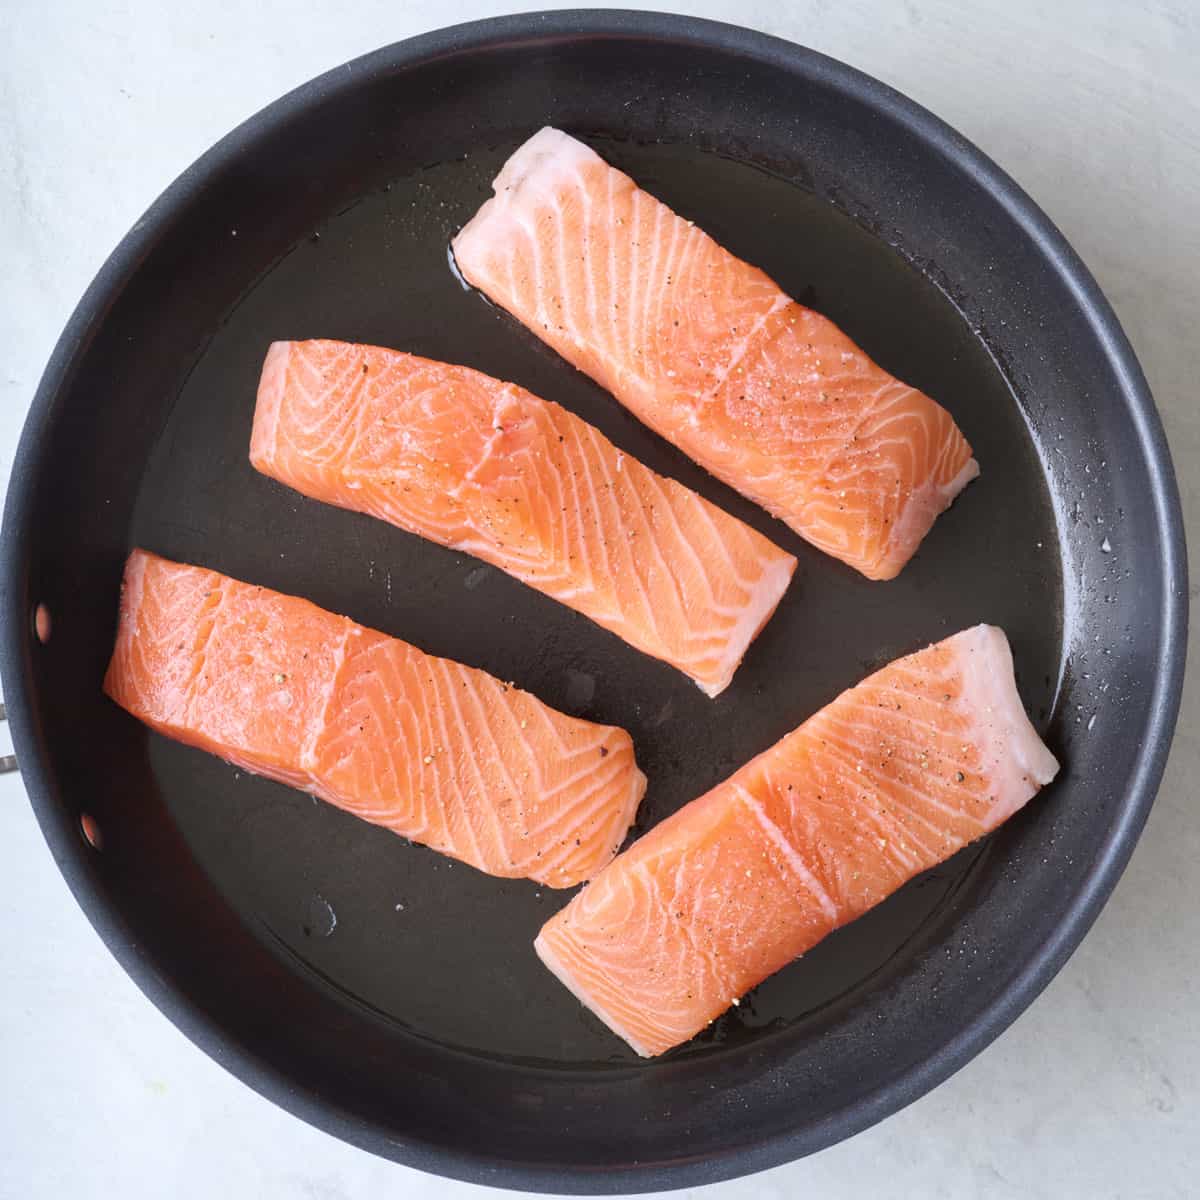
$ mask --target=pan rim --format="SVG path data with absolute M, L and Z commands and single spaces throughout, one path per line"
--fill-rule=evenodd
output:
M 30 408 L 13 463 L 0 540 L 0 662 L 14 742 L 30 800 L 52 854 L 80 906 L 114 956 L 148 998 L 196 1045 L 255 1091 L 303 1120 L 358 1147 L 420 1169 L 469 1182 L 534 1191 L 615 1194 L 713 1183 L 784 1163 L 849 1137 L 905 1106 L 949 1077 L 1002 1032 L 1040 994 L 1090 928 L 1130 858 L 1161 781 L 1180 703 L 1186 654 L 1187 572 L 1182 515 L 1169 449 L 1147 382 L 1115 314 L 1085 265 L 1045 214 L 1006 173 L 951 127 L 897 91 L 837 60 L 781 39 L 725 23 L 668 14 L 596 9 L 517 14 L 460 24 L 385 46 L 310 80 L 271 103 L 226 135 L 168 186 L 112 252 L 77 305 L 53 350 Z M 601 1168 L 496 1160 L 465 1150 L 406 1138 L 343 1109 L 263 1061 L 212 1020 L 140 947 L 121 914 L 101 896 L 73 821 L 56 799 L 32 713 L 30 602 L 23 579 L 33 505 L 51 413 L 112 304 L 172 216 L 208 179 L 281 123 L 381 70 L 398 71 L 454 55 L 481 52 L 515 42 L 546 42 L 602 38 L 659 40 L 723 51 L 745 61 L 804 75 L 894 120 L 998 201 L 1068 288 L 1107 356 L 1124 396 L 1147 469 L 1163 543 L 1161 635 L 1145 736 L 1123 804 L 1082 886 L 1063 911 L 1051 936 L 1029 956 L 994 1002 L 923 1064 L 878 1083 L 867 1096 L 813 1124 L 744 1143 L 717 1156 Z

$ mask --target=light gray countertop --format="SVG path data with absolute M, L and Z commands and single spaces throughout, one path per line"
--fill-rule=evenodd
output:
M 1200 517 L 1200 10 L 1192 3 L 937 2 L 661 0 L 652 6 L 741 22 L 826 51 L 896 86 L 964 132 L 1012 174 L 1055 219 L 1100 280 L 1140 355 L 1166 424 L 1190 523 Z M 1133 862 L 1087 941 L 1026 1016 L 949 1082 L 889 1121 L 821 1155 L 745 1180 L 695 1192 L 734 1200 L 752 1197 L 1107 1198 L 1162 1200 L 1200 1195 L 1200 826 L 1193 792 L 1200 773 L 1200 711 L 1193 669 L 1167 778 Z M 0 408 L 0 478 L 6 478 L 25 409 L 62 324 L 104 257 L 160 190 L 225 131 L 292 86 L 359 53 L 436 26 L 525 6 L 475 0 L 206 0 L 6 0 L 0 13 L 0 291 L 4 348 Z M 497 1194 L 421 1175 L 353 1150 L 276 1109 L 207 1059 L 157 1012 L 116 965 L 74 903 L 44 844 L 16 775 L 0 779 L 0 922 L 5 944 L 0 970 L 0 1198 L 103 1197 L 465 1197 Z

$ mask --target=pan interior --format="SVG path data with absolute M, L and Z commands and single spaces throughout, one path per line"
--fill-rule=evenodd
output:
M 901 654 L 981 620 L 1003 626 L 1012 642 L 1022 696 L 1040 730 L 1051 720 L 1062 672 L 1064 595 L 1059 531 L 1042 461 L 1022 408 L 980 334 L 928 274 L 826 199 L 755 166 L 691 146 L 592 138 L 598 151 L 738 255 L 766 269 L 789 293 L 833 319 L 882 365 L 947 405 L 975 448 L 983 473 L 941 519 L 898 581 L 875 584 L 815 550 L 641 426 L 609 396 L 453 276 L 447 261 L 448 241 L 488 194 L 490 180 L 516 142 L 488 146 L 394 179 L 320 221 L 251 284 L 198 352 L 155 441 L 133 509 L 130 543 L 295 594 L 437 653 L 515 681 L 558 709 L 630 729 L 650 784 L 635 834 L 700 794 L 872 669 Z M 686 484 L 771 537 L 801 560 L 793 585 L 726 693 L 712 702 L 682 676 L 494 569 L 366 518 L 312 502 L 254 473 L 246 458 L 258 373 L 269 341 L 313 337 L 369 342 L 476 367 L 567 406 L 651 468 Z M 131 718 L 121 735 L 146 765 L 144 804 L 164 804 L 199 867 L 248 929 L 296 974 L 426 1041 L 494 1059 L 595 1071 L 627 1067 L 635 1057 L 545 972 L 530 947 L 538 928 L 569 897 L 527 882 L 495 880 L 307 797 L 135 728 Z M 942 933 L 976 888 L 992 844 L 986 841 L 926 875 L 774 977 L 674 1057 L 710 1056 L 849 1005 Z

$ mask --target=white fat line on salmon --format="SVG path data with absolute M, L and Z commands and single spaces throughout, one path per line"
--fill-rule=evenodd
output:
M 773 302 L 771 308 L 753 321 L 745 337 L 738 344 L 731 354 L 725 369 L 715 372 L 716 380 L 702 400 L 712 400 L 747 356 L 769 318 L 775 315 L 792 302 L 789 297 L 781 292 Z
M 595 980 L 576 979 L 576 971 L 581 977 L 587 964 L 587 949 L 577 945 L 581 960 L 573 970 L 562 961 L 544 932 L 535 939 L 534 948 L 544 964 L 576 998 L 586 1008 L 592 1011 L 624 1040 L 642 1057 L 651 1057 L 654 1052 L 634 1034 L 627 1024 L 619 1017 L 611 1004 L 605 1004 L 604 999 L 594 992 L 611 990 L 605 988 L 603 979 Z
M 480 688 L 469 686 L 466 690 L 468 700 L 474 707 L 479 728 L 485 733 L 492 749 L 493 759 L 502 773 L 507 795 L 513 798 L 517 806 L 517 818 L 521 828 L 527 827 L 528 815 L 525 805 L 526 790 L 519 787 L 509 768 L 508 763 L 497 738 L 497 732 L 480 695 Z M 506 737 L 515 741 L 519 735 L 517 731 L 510 728 L 506 733 Z M 516 718 L 508 709 L 502 715 L 507 716 L 510 722 L 516 725 Z M 540 772 L 536 780 L 541 785 Z
M 476 825 L 477 820 L 490 821 L 493 834 L 493 844 L 497 853 L 502 858 L 506 850 L 497 805 L 471 803 L 470 792 L 463 788 L 463 781 L 451 779 L 452 787 L 439 787 L 439 793 L 443 797 L 452 791 L 460 803 L 462 816 L 461 823 L 477 862 L 490 864 L 495 862 L 497 854 L 486 854 L 480 839 L 480 832 Z M 431 732 L 435 720 L 441 733 L 440 746 L 450 746 L 454 744 L 446 717 L 448 708 L 456 720 L 464 744 L 470 744 L 469 734 L 462 719 L 458 693 L 461 689 L 454 687 L 451 663 L 435 658 L 431 664 L 431 677 L 440 692 L 436 697 L 437 702 L 426 706 Z M 466 754 L 460 762 L 475 774 L 482 796 L 487 794 L 477 758 Z M 440 754 L 435 754 L 433 766 L 435 777 L 441 770 Z M 450 814 L 446 814 L 447 829 L 451 827 Z
M 742 784 L 733 784 L 733 790 L 751 812 L 767 837 L 779 851 L 805 887 L 815 899 L 827 917 L 834 922 L 839 921 L 839 911 L 826 889 L 822 886 L 774 821 L 768 815 L 760 802 Z
M 202 718 L 193 713 L 193 707 L 197 702 L 196 686 L 203 673 L 209 647 L 217 630 L 219 620 L 228 595 L 228 590 L 222 582 L 214 585 L 220 594 L 216 605 L 210 615 L 208 630 L 201 643 L 193 652 L 193 668 L 191 676 L 187 683 L 186 724 L 191 725 L 198 724 Z M 201 575 L 197 587 L 212 589 Z
M 726 635 L 725 648 L 716 665 L 718 682 L 714 690 L 705 685 L 700 685 L 705 694 L 713 695 L 728 684 L 754 638 L 776 608 L 790 584 L 795 565 L 795 560 L 781 560 L 762 575 L 759 582 Z
M 652 475 L 650 482 L 655 489 L 658 497 L 656 507 L 670 522 L 678 543 L 693 565 L 698 577 L 703 580 L 705 591 L 705 600 L 708 607 L 716 607 L 716 599 L 711 574 L 706 568 L 689 534 L 684 531 L 668 493 L 667 480 Z M 667 577 L 671 582 L 682 610 L 687 610 L 681 584 L 676 573 L 667 568 Z M 708 515 L 701 497 L 694 497 L 693 510 L 698 514 Z M 717 544 L 722 544 L 718 537 Z
M 921 809 L 922 804 L 937 810 L 953 820 L 972 815 L 965 810 L 944 804 L 929 792 L 908 783 L 895 774 L 881 775 L 872 765 L 869 757 L 864 757 L 864 740 L 838 736 L 838 727 L 845 726 L 867 738 L 877 736 L 876 728 L 868 724 L 858 724 L 842 719 L 826 718 L 821 728 L 825 750 L 831 758 L 841 763 L 844 783 L 852 784 L 857 780 L 871 780 L 877 794 L 889 796 L 889 803 L 894 807 L 902 803 L 902 795 L 910 798 L 905 810 L 910 820 L 925 826 L 936 839 L 943 831 Z M 895 756 L 894 760 L 929 775 L 928 765 L 922 766 L 919 757 L 913 756 Z M 907 741 L 904 746 L 908 747 L 913 744 Z M 982 774 L 978 769 L 973 774 Z
M 332 656 L 332 666 L 322 691 L 321 701 L 314 715 L 313 724 L 299 757 L 300 764 L 310 771 L 312 767 L 317 761 L 316 748 L 327 727 L 327 714 L 341 668 L 346 656 L 346 650 L 351 635 L 359 632 L 348 620 L 345 631 Z
M 542 788 L 537 795 L 546 806 L 561 793 L 571 794 L 578 785 L 591 784 L 587 792 L 580 792 L 563 808 L 547 813 L 541 823 L 528 825 L 529 835 L 542 834 L 560 824 L 565 824 L 568 816 L 577 825 L 576 812 L 586 806 L 586 812 L 602 811 L 604 795 L 617 780 L 624 769 L 623 756 L 611 753 L 601 759 L 602 766 L 596 766 L 594 758 L 589 754 L 579 770 L 557 782 L 552 788 Z M 622 830 L 620 840 L 624 839 L 626 830 Z

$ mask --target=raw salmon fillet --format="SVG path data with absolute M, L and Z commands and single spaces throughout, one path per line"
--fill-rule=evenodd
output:
M 409 532 L 478 557 L 593 619 L 633 646 L 686 672 L 710 697 L 727 687 L 747 648 L 773 612 L 789 582 L 797 561 L 758 533 L 676 482 L 658 476 L 608 442 L 597 430 L 557 405 L 471 369 L 379 348 L 329 341 L 273 343 L 262 371 L 252 437 L 251 462 L 260 471 L 316 499 L 379 517 Z
M 307 791 L 345 810 L 498 876 L 531 878 L 553 887 L 567 887 L 589 878 L 611 859 L 625 836 L 645 787 L 627 732 L 566 716 L 479 670 L 441 659 L 305 601 L 135 549 L 126 563 L 115 648 L 103 685 L 109 697 L 154 729 L 254 772 Z
M 783 520 L 808 541 L 874 579 L 892 579 L 911 557 L 937 517 L 979 470 L 970 447 L 948 413 L 930 398 L 888 374 L 827 319 L 791 300 L 764 272 L 734 257 L 689 221 L 678 216 L 583 144 L 556 129 L 544 128 L 516 150 L 494 181 L 494 194 L 452 242 L 461 275 L 612 393 L 640 419 L 719 478 Z
M 1008 643 L 1001 629 L 980 625 L 895 662 L 854 687 L 726 780 L 661 823 L 615 860 L 543 928 L 534 946 L 544 962 L 579 999 L 643 1056 L 658 1055 L 693 1036 L 754 986 L 914 877 L 999 825 L 1055 776 L 1059 766 L 1030 725 L 1018 695 Z

